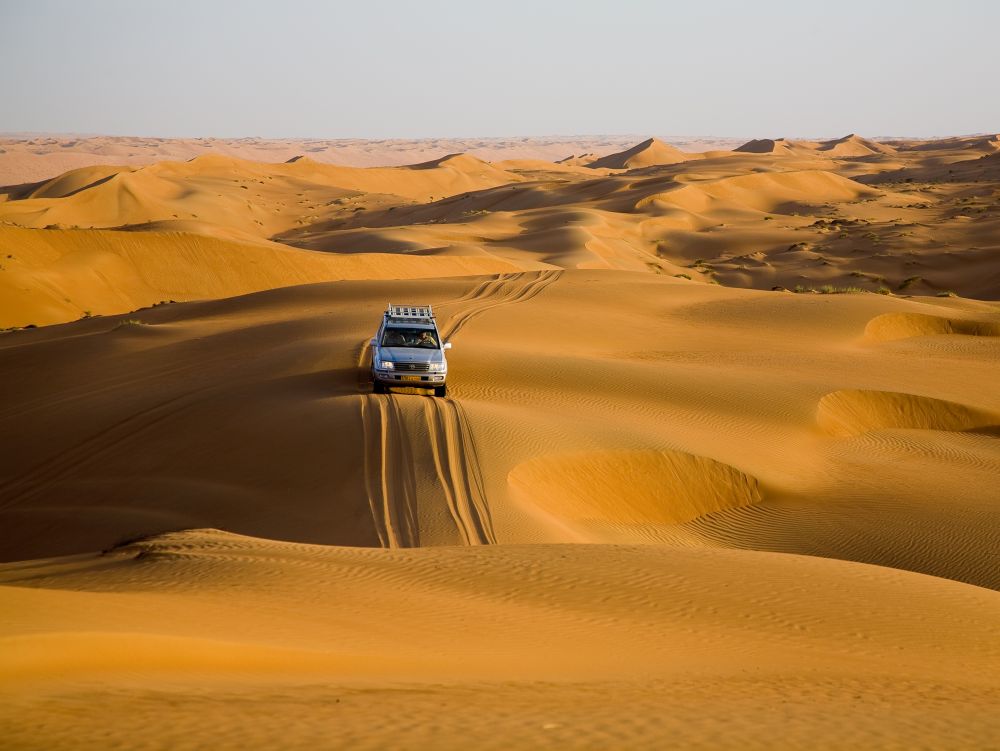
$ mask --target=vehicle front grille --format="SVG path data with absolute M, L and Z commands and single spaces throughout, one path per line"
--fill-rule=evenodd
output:
M 412 362 L 397 362 L 395 368 L 397 371 L 422 372 L 426 372 L 430 370 L 430 363 Z

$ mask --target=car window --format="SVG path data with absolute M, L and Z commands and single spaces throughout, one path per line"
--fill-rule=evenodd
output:
M 432 348 L 437 349 L 439 345 L 435 331 L 428 329 L 401 327 L 386 328 L 381 341 L 381 346 L 390 347 Z

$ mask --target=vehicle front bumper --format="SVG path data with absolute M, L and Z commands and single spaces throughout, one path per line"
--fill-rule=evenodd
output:
M 427 388 L 445 386 L 447 373 L 411 372 L 375 371 L 372 376 L 374 381 L 386 386 L 406 386 Z

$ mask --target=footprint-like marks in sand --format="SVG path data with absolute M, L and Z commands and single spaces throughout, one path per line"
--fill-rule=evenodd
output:
M 950 431 L 972 431 L 1000 427 L 1000 416 L 960 404 L 934 398 L 903 393 L 866 390 L 840 390 L 825 395 L 818 403 L 816 420 L 820 428 L 835 437 L 852 437 L 876 430 L 895 429 L 916 429 Z
M 890 341 L 915 337 L 953 334 L 969 336 L 1000 336 L 1000 323 L 977 320 L 958 319 L 924 314 L 905 312 L 882 314 L 870 320 L 865 329 L 865 336 L 872 341 Z
M 670 450 L 625 450 L 585 452 L 542 456 L 520 463 L 508 474 L 508 482 L 526 500 L 554 517 L 567 522 L 608 522 L 614 524 L 681 524 L 714 512 L 758 504 L 763 498 L 757 479 L 731 466 L 706 457 Z

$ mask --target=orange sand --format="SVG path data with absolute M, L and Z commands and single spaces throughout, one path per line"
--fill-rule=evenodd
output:
M 465 154 L 404 167 L 352 168 L 309 161 L 262 163 L 221 155 L 145 166 L 91 167 L 11 190 L 0 203 L 0 325 L 0 418 L 0 557 L 0 724 L 6 744 L 16 749 L 193 748 L 990 748 L 1000 737 L 1000 443 L 996 138 L 881 144 L 853 135 L 830 143 L 763 139 L 736 151 L 682 152 L 655 141 L 609 154 L 551 162 L 528 156 L 492 164 Z M 370 393 L 367 342 L 387 301 L 432 303 L 451 349 L 449 397 Z

